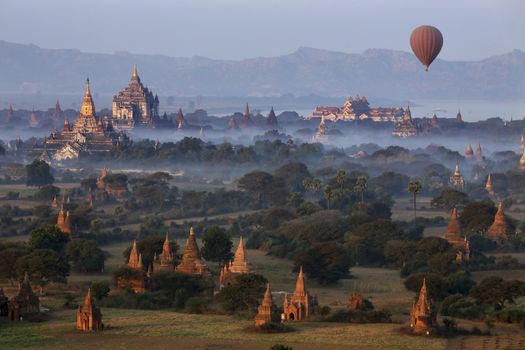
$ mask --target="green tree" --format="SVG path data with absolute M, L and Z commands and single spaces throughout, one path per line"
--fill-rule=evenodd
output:
M 431 206 L 442 209 L 450 210 L 455 207 L 468 203 L 468 197 L 465 193 L 456 190 L 447 188 L 442 190 L 440 194 L 431 200 Z
M 305 251 L 298 254 L 294 257 L 294 264 L 297 271 L 301 265 L 309 278 L 315 279 L 321 284 L 329 284 L 334 283 L 343 278 L 348 278 L 350 275 L 350 257 L 347 251 L 341 245 L 333 242 L 315 244 Z
M 101 281 L 96 281 L 92 282 L 91 287 L 91 292 L 94 298 L 100 301 L 101 300 L 109 295 L 110 289 L 109 282 L 105 280 L 99 280 Z
M 52 185 L 45 185 L 41 187 L 40 187 L 38 191 L 35 193 L 33 197 L 37 200 L 46 201 L 50 201 L 54 199 L 56 197 L 58 198 L 60 194 L 60 188 L 57 187 Z
M 330 205 L 331 201 L 333 198 L 334 194 L 332 189 L 331 186 L 327 185 L 326 187 L 325 185 L 324 192 L 325 198 L 327 202 L 327 208 L 330 209 Z
M 218 226 L 213 226 L 207 229 L 202 239 L 203 244 L 201 252 L 203 257 L 207 260 L 217 262 L 221 265 L 230 260 L 233 256 L 231 252 L 233 244 L 228 234 L 225 229 Z
M 105 257 L 103 251 L 98 247 L 96 242 L 92 240 L 75 239 L 69 242 L 66 246 L 65 252 L 68 259 L 72 266 L 72 269 L 77 272 L 101 272 L 104 268 L 104 263 Z
M 414 219 L 414 224 L 416 221 L 416 211 L 417 209 L 416 204 L 416 200 L 417 196 L 421 190 L 422 186 L 420 182 L 416 180 L 413 180 L 409 182 L 408 187 L 408 191 L 412 194 L 413 198 Z
M 9 280 L 12 285 L 18 277 L 17 271 L 13 268 L 15 265 L 17 260 L 22 257 L 29 253 L 29 248 L 27 244 L 15 243 L 4 243 L 0 248 L 0 277 L 5 278 Z
M 232 313 L 243 310 L 255 312 L 265 288 L 267 281 L 265 277 L 261 275 L 250 273 L 246 274 L 241 274 L 235 277 L 235 283 L 222 288 L 217 295 L 217 299 L 222 305 L 225 311 Z
M 478 304 L 495 307 L 498 311 L 504 308 L 505 303 L 509 303 L 513 304 L 518 296 L 525 295 L 525 282 L 516 280 L 512 281 L 505 281 L 503 278 L 495 276 L 491 276 L 485 278 L 470 290 L 470 296 L 475 299 Z
M 468 203 L 464 208 L 459 218 L 460 224 L 463 230 L 467 235 L 484 234 L 493 222 L 497 210 L 492 201 L 486 200 L 487 201 L 474 202 Z
M 343 190 L 346 179 L 346 172 L 343 170 L 339 170 L 336 175 L 336 181 L 339 186 L 340 186 L 340 190 Z
M 366 176 L 358 176 L 356 183 L 354 187 L 354 191 L 360 193 L 361 197 L 361 203 L 364 203 L 364 193 L 367 191 L 368 187 L 368 185 L 367 187 L 368 180 Z
M 51 173 L 51 169 L 49 165 L 45 161 L 39 160 L 35 160 L 30 164 L 25 167 L 26 171 L 26 186 L 34 186 L 41 187 L 45 185 L 53 184 L 54 178 Z
M 284 204 L 288 196 L 288 192 L 282 180 L 273 176 L 267 172 L 261 171 L 254 171 L 244 175 L 244 176 L 240 178 L 238 184 L 239 188 L 249 193 L 257 200 L 260 205 L 266 202 L 270 204 Z
M 54 225 L 47 225 L 34 230 L 30 234 L 29 244 L 33 250 L 40 249 L 48 249 L 53 250 L 57 252 L 62 252 L 67 243 L 69 242 L 70 238 L 68 234 L 64 233 Z
M 65 255 L 49 249 L 38 249 L 18 259 L 15 265 L 15 269 L 20 279 L 27 272 L 34 283 L 42 288 L 50 282 L 66 283 L 66 278 L 69 274 L 69 265 L 65 257 Z
M 303 190 L 302 182 L 311 176 L 306 165 L 303 163 L 297 162 L 293 162 L 282 166 L 275 171 L 275 176 L 282 179 L 288 188 L 290 190 L 296 192 L 302 192 Z

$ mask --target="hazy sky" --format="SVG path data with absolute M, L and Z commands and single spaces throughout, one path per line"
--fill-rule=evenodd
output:
M 78 0 L 0 0 L 0 39 L 22 43 L 31 43 L 48 48 L 73 48 L 91 52 L 105 52 L 126 51 L 136 53 L 165 54 L 171 56 L 199 56 L 233 59 L 287 54 L 302 46 L 358 53 L 370 48 L 385 48 L 409 51 L 409 36 L 412 29 L 420 24 L 433 24 L 444 34 L 444 45 L 440 58 L 455 60 L 478 59 L 516 49 L 525 50 L 525 0 L 359 0 L 301 0 Z

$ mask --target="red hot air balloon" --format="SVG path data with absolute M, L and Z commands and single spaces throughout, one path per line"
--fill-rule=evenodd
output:
M 443 37 L 440 31 L 435 27 L 427 25 L 422 25 L 413 30 L 410 37 L 410 45 L 415 55 L 426 67 L 425 71 L 427 71 L 430 65 L 438 55 L 441 50 L 443 43 Z

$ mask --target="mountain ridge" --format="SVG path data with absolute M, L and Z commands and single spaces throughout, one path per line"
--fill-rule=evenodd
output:
M 516 50 L 475 61 L 450 61 L 437 59 L 427 73 L 412 54 L 404 51 L 375 48 L 368 49 L 361 53 L 346 53 L 303 46 L 286 55 L 271 57 L 257 57 L 238 60 L 213 59 L 200 56 L 180 57 L 152 54 L 135 54 L 127 52 L 105 53 L 90 53 L 75 49 L 46 49 L 33 44 L 18 44 L 0 40 L 0 92 L 30 93 L 43 92 L 77 93 L 87 75 L 91 78 L 94 91 L 103 94 L 114 94 L 128 84 L 133 63 L 137 63 L 141 78 L 147 86 L 160 95 L 190 96 L 195 95 L 224 96 L 279 96 L 285 94 L 331 96 L 344 96 L 352 94 L 369 95 L 394 98 L 523 98 L 525 94 L 525 52 Z

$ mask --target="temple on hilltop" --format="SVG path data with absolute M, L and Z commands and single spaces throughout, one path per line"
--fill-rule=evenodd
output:
M 297 321 L 308 320 L 309 317 L 315 315 L 317 310 L 317 299 L 310 296 L 306 289 L 302 267 L 300 267 L 298 278 L 296 282 L 296 289 L 291 297 L 287 294 L 285 294 L 283 305 L 283 319 L 293 321 Z
M 487 237 L 492 240 L 498 244 L 500 244 L 506 241 L 511 233 L 511 231 L 504 214 L 503 207 L 503 203 L 504 202 L 500 201 L 498 207 L 494 220 L 492 224 L 487 231 Z
M 39 298 L 35 295 L 31 286 L 29 280 L 27 272 L 26 271 L 23 282 L 19 284 L 18 292 L 16 296 L 11 299 L 8 304 L 8 316 L 9 320 L 14 321 L 21 321 L 35 316 L 39 314 L 40 310 Z
M 493 187 L 491 178 L 491 174 L 489 174 L 486 181 L 485 188 L 485 189 L 489 195 L 495 195 L 495 192 Z
M 175 266 L 174 265 L 174 258 L 169 240 L 168 233 L 166 235 L 163 245 L 162 251 L 159 256 L 155 253 L 152 270 L 156 273 L 157 272 L 167 271 L 171 272 L 174 271 Z
M 474 153 L 471 145 L 470 142 L 467 146 L 465 153 L 465 158 L 468 159 L 473 159 L 474 155 Z
M 76 326 L 77 330 L 86 331 L 92 331 L 103 330 L 104 326 L 102 322 L 102 315 L 100 309 L 94 305 L 94 301 L 91 295 L 91 288 L 89 288 L 85 297 L 83 304 L 78 307 L 77 313 Z
M 239 274 L 249 273 L 250 271 L 246 257 L 246 253 L 244 245 L 242 235 L 240 238 L 239 244 L 235 253 L 233 261 L 225 264 L 221 270 L 220 275 L 220 286 L 221 288 L 225 286 L 233 284 L 235 281 L 236 276 L 241 275 Z
M 403 138 L 418 135 L 417 125 L 413 122 L 410 109 L 408 106 L 403 115 L 401 122 L 397 123 L 392 133 L 393 136 L 403 137 Z
M 255 324 L 258 328 L 275 320 L 275 305 L 272 296 L 269 283 L 268 283 L 262 302 L 258 307 L 258 313 L 255 318 Z
M 312 142 L 322 143 L 326 143 L 328 140 L 328 130 L 325 117 L 323 116 L 322 115 L 320 123 L 317 129 L 315 134 L 312 138 Z
M 458 112 L 456 116 L 456 121 L 460 123 L 462 123 L 463 122 L 461 113 L 459 109 L 458 108 Z
M 363 120 L 371 120 L 374 122 L 394 122 L 401 121 L 404 110 L 401 108 L 382 108 L 384 107 L 371 108 L 365 96 L 358 96 L 350 96 L 342 107 L 337 107 L 317 106 L 307 119 L 321 118 L 323 116 L 328 120 L 333 121 L 340 120 L 344 121 Z
M 464 188 L 465 183 L 464 178 L 459 169 L 459 166 L 457 162 L 456 163 L 453 175 L 450 177 L 449 182 L 450 186 L 462 191 Z
M 71 224 L 70 219 L 69 211 L 65 211 L 64 207 L 64 203 L 62 203 L 58 214 L 57 221 L 55 226 L 63 232 L 71 235 L 73 232 Z
M 115 128 L 120 129 L 131 129 L 137 126 L 141 126 L 154 127 L 156 122 L 159 118 L 158 108 L 159 106 L 159 98 L 151 92 L 143 85 L 137 72 L 136 63 L 133 67 L 133 73 L 129 85 L 113 97 L 112 108 L 112 118 Z
M 132 248 L 129 257 L 127 267 L 133 272 L 128 276 L 124 277 L 122 276 L 118 278 L 117 283 L 118 288 L 123 289 L 130 288 L 136 293 L 144 293 L 146 289 L 146 279 L 144 275 L 144 269 L 143 265 L 142 256 L 138 251 L 136 240 L 134 240 Z
M 418 333 L 429 334 L 431 330 L 437 323 L 437 319 L 430 299 L 427 290 L 426 284 L 426 280 L 424 279 L 421 287 L 418 299 L 416 303 L 414 303 L 410 313 L 410 325 L 414 333 Z
M 204 278 L 205 279 L 211 279 L 211 274 L 206 264 L 202 258 L 201 258 L 194 231 L 192 226 L 189 232 L 189 236 L 187 240 L 186 244 L 181 260 L 180 264 L 176 266 L 176 271 L 185 273 Z
M 245 111 L 241 120 L 240 127 L 243 129 L 255 126 L 255 124 L 252 119 L 251 116 L 248 104 L 246 104 Z
M 111 121 L 107 118 L 103 121 L 102 118 L 97 118 L 95 111 L 95 106 L 91 95 L 89 78 L 86 82 L 85 92 L 82 103 L 80 114 L 76 119 L 72 126 L 66 117 L 64 121 L 64 126 L 62 132 L 55 130 L 44 141 L 42 145 L 33 147 L 33 152 L 41 153 L 44 149 L 51 153 L 54 159 L 59 161 L 69 159 L 75 159 L 85 155 L 105 154 L 109 152 L 118 145 L 123 145 L 129 143 L 129 138 L 123 133 L 116 132 L 113 128 Z

